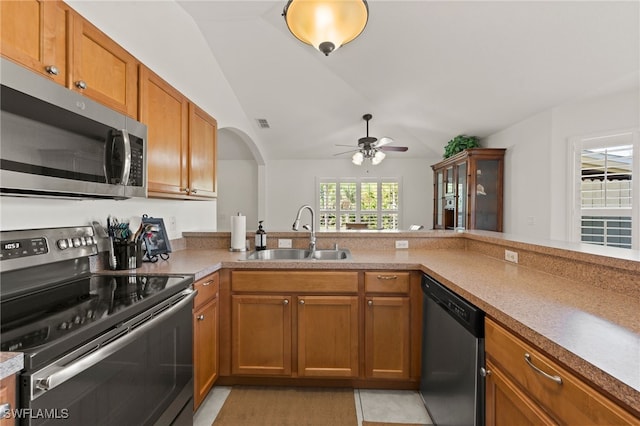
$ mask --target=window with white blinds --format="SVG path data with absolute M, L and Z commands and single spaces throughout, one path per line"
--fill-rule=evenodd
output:
M 318 182 L 318 202 L 319 230 L 336 230 L 347 229 L 356 225 L 368 229 L 387 229 L 396 230 L 400 228 L 400 195 L 401 187 L 399 178 L 368 178 L 364 179 L 352 178 L 320 178 Z
M 639 243 L 638 202 L 638 188 L 634 186 L 633 177 L 638 175 L 638 132 L 631 131 L 586 138 L 580 138 L 574 141 L 574 149 L 576 165 L 576 210 L 580 212 L 576 225 L 576 234 L 581 242 L 625 248 L 638 248 Z

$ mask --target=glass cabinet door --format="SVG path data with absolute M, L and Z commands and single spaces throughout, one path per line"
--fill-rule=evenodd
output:
M 436 204 L 435 221 L 435 228 L 442 228 L 444 225 L 443 213 L 444 207 L 444 174 L 441 170 L 436 173 L 436 189 L 435 200 Z
M 467 199 L 467 194 L 466 190 L 467 186 L 467 162 L 456 165 L 457 184 L 456 193 L 456 208 L 455 229 L 466 229 Z
M 502 202 L 499 190 L 499 172 L 500 160 L 478 160 L 476 164 L 475 211 L 475 229 L 492 230 L 498 230 L 499 212 L 499 207 Z

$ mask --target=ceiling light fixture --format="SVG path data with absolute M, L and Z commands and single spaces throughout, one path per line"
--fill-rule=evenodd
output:
M 314 47 L 320 51 L 326 56 L 340 47 L 356 38 L 365 28 L 368 18 L 368 6 L 366 0 L 289 0 L 284 9 L 283 13 L 287 26 L 293 35 L 301 41 Z

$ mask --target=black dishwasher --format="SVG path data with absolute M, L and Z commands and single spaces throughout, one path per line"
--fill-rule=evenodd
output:
M 484 425 L 485 381 L 481 374 L 485 365 L 484 342 L 484 312 L 427 275 L 422 278 L 423 302 L 423 327 L 422 370 L 420 386 L 420 393 L 431 418 L 436 425 L 451 425 L 459 426 L 468 425 L 479 426 Z

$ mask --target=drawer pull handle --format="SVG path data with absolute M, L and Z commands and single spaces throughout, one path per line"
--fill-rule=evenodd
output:
M 377 279 L 382 280 L 395 280 L 399 277 L 397 275 L 385 276 L 381 275 L 377 275 Z
M 555 375 L 551 375 L 545 372 L 536 366 L 532 363 L 531 356 L 529 353 L 525 353 L 524 358 L 527 364 L 537 373 L 559 384 L 562 384 L 562 378 L 559 376 Z
M 203 284 L 203 286 L 208 286 L 210 285 L 215 281 L 211 280 Z

